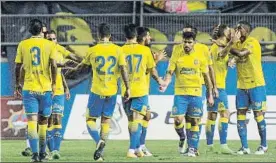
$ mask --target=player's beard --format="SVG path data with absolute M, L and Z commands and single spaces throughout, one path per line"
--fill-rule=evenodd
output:
M 191 50 L 191 48 L 186 46 L 184 48 L 185 53 L 189 53 Z
M 145 41 L 145 46 L 150 47 L 151 47 L 151 45 L 149 41 Z

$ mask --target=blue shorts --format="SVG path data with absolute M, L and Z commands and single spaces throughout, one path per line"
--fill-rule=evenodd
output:
M 204 83 L 202 86 L 202 102 L 203 106 L 201 107 L 205 106 L 206 102 L 207 92 L 206 94 L 207 90 L 206 86 Z
M 23 97 L 23 104 L 25 109 L 25 113 L 28 114 L 38 114 L 45 117 L 49 117 L 51 115 L 52 111 L 52 93 L 51 91 L 43 92 L 37 92 L 25 90 L 24 89 L 22 93 Z
M 148 102 L 148 97 L 147 95 L 142 97 L 137 97 L 129 99 L 127 102 L 123 102 L 123 107 L 125 112 L 128 117 L 133 115 L 133 110 L 138 112 L 142 114 L 142 115 L 146 115 L 146 112 L 151 109 L 150 108 Z M 122 101 L 124 100 L 122 97 Z
M 207 89 L 205 84 L 203 84 L 202 87 L 202 101 L 204 102 L 206 99 L 206 95 Z
M 116 104 L 117 95 L 107 96 L 101 96 L 96 94 L 92 92 L 90 92 L 87 108 L 87 118 L 97 118 L 103 116 L 109 118 L 111 118 L 113 115 Z
M 58 95 L 54 96 L 53 100 L 52 109 L 52 114 L 59 114 L 63 115 L 64 107 L 65 97 L 64 93 L 63 95 Z
M 214 112 L 216 112 L 226 110 L 228 109 L 228 103 L 227 94 L 225 90 L 226 89 L 218 89 L 219 93 L 219 97 L 218 98 L 214 98 L 214 105 L 212 107 L 208 106 L 207 109 L 207 111 Z
M 254 111 L 266 110 L 266 93 L 265 86 L 259 86 L 261 87 L 257 87 L 249 89 L 238 89 L 236 97 L 236 108 L 239 109 L 251 109 Z
M 197 118 L 202 117 L 203 113 L 203 108 L 202 97 L 200 96 L 179 95 L 175 95 L 174 98 L 174 105 L 173 107 L 171 116 L 173 117 L 175 116 L 186 115 L 188 116 Z

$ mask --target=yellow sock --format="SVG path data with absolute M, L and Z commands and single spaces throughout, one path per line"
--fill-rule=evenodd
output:
M 195 132 L 199 132 L 199 126 L 191 126 L 191 131 Z
M 61 123 L 60 125 L 53 125 L 53 128 L 56 129 L 61 129 L 62 127 Z
M 208 118 L 206 125 L 206 131 L 207 131 L 211 132 L 212 128 L 212 125 L 215 125 L 216 121 L 212 120 L 209 120 Z
M 29 139 L 37 139 L 38 138 L 37 127 L 37 121 L 28 121 L 28 135 Z
M 147 128 L 149 123 L 149 121 L 143 120 L 142 121 L 142 127 Z
M 246 120 L 246 115 L 238 115 L 238 120 Z
M 179 129 L 184 127 L 184 124 L 182 123 L 178 125 L 174 124 L 175 129 Z
M 258 116 L 255 118 L 257 122 L 262 122 L 260 121 L 264 120 L 264 116 L 262 115 L 261 115 L 259 116 Z
M 190 130 L 191 128 L 191 124 L 192 123 L 188 122 L 186 124 L 186 130 Z
M 102 140 L 106 140 L 108 138 L 110 127 L 109 123 L 102 123 L 101 126 L 101 138 Z
M 39 135 L 39 139 L 41 139 L 45 140 L 46 138 L 47 125 L 39 125 L 38 134 Z

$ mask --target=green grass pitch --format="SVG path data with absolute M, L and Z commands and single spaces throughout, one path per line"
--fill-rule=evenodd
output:
M 205 140 L 201 140 L 200 145 L 200 156 L 195 158 L 191 158 L 186 156 L 179 155 L 177 151 L 178 141 L 161 140 L 157 140 L 147 141 L 147 145 L 149 149 L 150 149 L 154 156 L 135 159 L 130 159 L 126 158 L 126 153 L 128 149 L 128 141 L 124 140 L 120 141 L 116 140 L 109 140 L 105 149 L 104 156 L 106 162 L 276 162 L 276 141 L 268 141 L 269 147 L 269 151 L 264 155 L 257 156 L 253 154 L 259 145 L 259 141 L 249 141 L 249 145 L 252 154 L 248 155 L 241 156 L 233 155 L 222 155 L 214 153 L 206 153 L 205 151 L 206 149 Z M 95 143 L 91 140 L 66 140 L 62 142 L 61 149 L 61 160 L 48 161 L 51 162 L 93 162 L 93 153 L 95 149 Z M 1 162 L 29 162 L 31 157 L 25 157 L 21 156 L 21 152 L 25 147 L 25 141 L 21 140 L 1 140 Z M 240 147 L 240 141 L 228 141 L 228 144 L 231 149 L 236 150 Z M 218 151 L 219 148 L 219 142 L 215 140 L 215 146 Z

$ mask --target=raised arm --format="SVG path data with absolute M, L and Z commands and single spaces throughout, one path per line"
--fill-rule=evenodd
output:
M 246 49 L 239 50 L 234 48 L 231 48 L 230 53 L 234 55 L 235 56 L 240 57 L 249 56 L 247 55 L 251 54 L 250 50 Z

